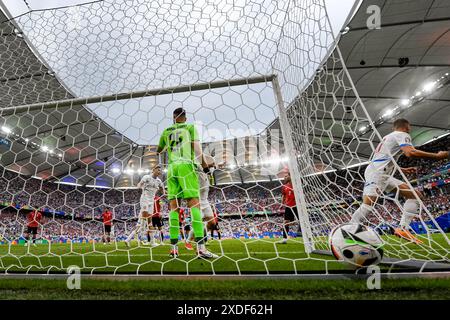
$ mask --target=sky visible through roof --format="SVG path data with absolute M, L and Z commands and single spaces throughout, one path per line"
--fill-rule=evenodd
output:
M 190 43 L 179 43 L 179 36 L 170 41 L 170 28 L 166 29 L 168 34 L 160 35 L 162 42 L 150 32 L 163 29 L 166 16 L 158 17 L 158 7 L 149 21 L 156 21 L 154 26 L 135 22 L 136 27 L 146 27 L 142 34 L 146 39 L 134 38 L 136 34 L 124 28 L 123 33 L 117 35 L 118 42 L 110 42 L 116 36 L 106 30 L 89 29 L 88 14 L 82 9 L 67 8 L 62 10 L 33 13 L 31 17 L 26 15 L 18 20 L 20 26 L 38 51 L 70 91 L 79 97 L 158 88 L 204 82 L 210 80 L 233 78 L 240 74 L 244 77 L 252 77 L 256 73 L 269 75 L 268 58 L 255 55 L 253 60 L 242 61 L 236 53 L 239 49 L 239 39 L 234 43 L 235 47 L 228 48 L 223 57 L 221 50 L 211 50 L 208 46 L 222 44 L 219 34 L 211 34 L 216 40 L 209 41 L 201 31 L 203 38 L 197 39 L 195 33 L 187 38 Z M 119 132 L 141 145 L 155 145 L 162 130 L 170 124 L 172 110 L 180 105 L 186 108 L 191 121 L 195 121 L 199 126 L 205 142 L 257 134 L 267 127 L 277 116 L 276 105 L 270 82 L 245 86 L 184 93 L 88 105 L 90 109 Z M 17 16 L 31 10 L 68 6 L 87 2 L 70 0 L 28 0 L 29 9 L 24 1 L 4 0 L 5 4 L 12 15 Z M 338 34 L 356 0 L 325 0 L 334 33 Z M 92 20 L 99 17 L 105 20 L 90 25 L 107 26 L 112 20 L 120 22 L 120 18 L 108 18 L 108 11 L 99 3 L 88 8 L 94 13 Z M 251 37 L 266 36 L 263 48 L 257 50 L 271 52 L 271 37 L 277 38 L 276 32 L 250 30 Z M 68 16 L 81 22 L 73 22 L 72 29 L 49 36 Z M 205 47 L 207 63 L 198 59 L 198 51 L 190 53 L 186 49 L 191 44 L 197 48 Z M 246 46 L 240 54 L 251 57 L 255 47 Z M 230 27 L 230 39 L 222 43 L 233 43 L 234 30 Z M 206 64 L 217 66 L 215 70 L 198 67 Z M 209 22 L 222 21 L 224 17 L 213 17 Z M 231 60 L 235 64 L 224 64 L 222 60 Z M 184 55 L 184 60 L 176 53 L 177 49 Z M 225 22 L 220 30 L 228 30 Z M 150 48 L 163 50 L 151 52 Z M 181 65 L 188 60 L 189 66 Z M 164 61 L 168 56 L 172 61 Z M 245 30 L 245 24 L 239 28 Z M 151 41 L 146 45 L 144 41 Z M 232 60 L 234 54 L 237 58 Z

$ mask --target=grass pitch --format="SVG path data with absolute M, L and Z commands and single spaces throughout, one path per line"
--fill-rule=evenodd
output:
M 219 255 L 219 259 L 207 260 L 197 258 L 195 251 L 189 251 L 185 248 L 183 242 L 179 244 L 179 257 L 175 259 L 169 257 L 170 246 L 167 242 L 155 248 L 134 244 L 128 249 L 123 242 L 114 243 L 105 245 L 101 243 L 79 244 L 58 244 L 30 246 L 0 246 L 0 270 L 10 272 L 65 272 L 66 268 L 72 265 L 80 266 L 82 273 L 103 274 L 214 274 L 255 274 L 308 272 L 321 273 L 327 270 L 344 271 L 352 268 L 337 261 L 332 257 L 326 257 L 318 255 L 307 255 L 303 249 L 303 244 L 296 240 L 291 240 L 286 244 L 280 244 L 275 240 L 245 240 L 230 239 L 221 241 L 210 241 L 208 245 L 209 250 Z
M 351 266 L 338 261 L 332 257 L 305 253 L 300 239 L 289 240 L 288 244 L 280 244 L 274 239 L 236 240 L 211 241 L 208 246 L 209 250 L 219 255 L 218 259 L 210 260 L 198 259 L 193 251 L 185 250 L 183 243 L 179 245 L 180 257 L 176 259 L 169 257 L 170 246 L 166 244 L 154 248 L 139 246 L 135 243 L 128 249 L 123 242 L 106 245 L 97 243 L 83 244 L 57 244 L 30 246 L 0 246 L 0 272 L 5 273 L 57 273 L 66 274 L 67 267 L 73 265 L 80 266 L 82 274 L 119 274 L 188 275 L 180 278 L 131 278 L 99 279 L 82 276 L 81 290 L 67 290 L 66 278 L 48 279 L 22 278 L 14 279 L 0 276 L 0 299 L 201 299 L 281 299 L 285 300 L 316 299 L 449 299 L 450 277 L 443 279 L 381 279 L 381 290 L 368 290 L 366 280 L 351 278 L 344 280 L 286 278 L 254 278 L 248 277 L 227 279 L 210 277 L 189 277 L 198 274 L 206 275 L 221 274 L 241 275 L 250 274 L 347 274 L 355 274 L 355 269 Z M 433 237 L 431 250 L 411 244 L 399 239 L 389 238 L 385 249 L 390 252 L 394 250 L 398 257 L 411 256 L 411 252 L 419 258 L 437 254 L 444 255 L 448 248 L 444 238 L 439 235 Z
M 207 279 L 197 280 L 176 280 L 170 279 L 150 280 L 142 279 L 122 281 L 110 280 L 97 280 L 81 278 L 81 290 L 67 290 L 66 280 L 8 279 L 0 279 L 0 299 L 37 299 L 54 300 L 73 299 L 106 300 L 192 300 L 196 299 L 211 300 L 256 300 L 260 299 L 275 300 L 406 300 L 414 299 L 427 300 L 449 300 L 450 278 L 444 279 L 382 279 L 380 290 L 369 290 L 365 280 L 311 280 L 289 279 L 283 280 L 265 279 L 251 280 L 247 279 L 227 280 Z
M 287 244 L 280 244 L 277 239 L 255 239 L 251 240 L 228 239 L 220 241 L 209 241 L 208 249 L 220 256 L 212 260 L 198 259 L 194 251 L 185 250 L 183 242 L 179 244 L 180 257 L 174 259 L 169 256 L 170 245 L 166 243 L 155 248 L 134 244 L 128 249 L 123 241 L 105 245 L 101 243 L 77 244 L 42 244 L 34 246 L 4 245 L 0 246 L 0 271 L 11 273 L 19 272 L 24 273 L 65 273 L 68 267 L 74 265 L 80 267 L 82 273 L 99 274 L 240 274 L 285 274 L 308 273 L 355 273 L 354 267 L 336 260 L 331 256 L 312 254 L 306 254 L 301 239 L 290 239 Z M 385 251 L 391 256 L 399 259 L 410 258 L 429 260 L 448 256 L 448 246 L 443 236 L 438 234 L 434 236 L 428 245 L 417 246 L 404 240 L 390 237 L 386 239 Z

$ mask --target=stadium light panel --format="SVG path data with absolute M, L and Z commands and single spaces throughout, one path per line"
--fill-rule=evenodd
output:
M 55 183 L 63 185 L 79 186 L 83 186 L 80 184 L 70 182 L 66 182 L 58 181 L 59 182 L 55 182 Z
M 49 151 L 49 148 L 46 146 L 41 146 L 41 150 L 45 152 Z
M 383 115 L 384 119 L 385 118 L 389 117 L 393 115 L 394 111 L 393 109 L 390 109 L 386 111 L 385 112 Z
M 404 99 L 401 101 L 401 105 L 406 106 L 408 106 L 410 104 L 410 100 L 408 99 Z
M 359 167 L 366 165 L 370 163 L 370 161 L 365 161 L 367 162 L 363 162 L 348 166 L 344 168 L 345 170 Z
M 111 172 L 112 171 L 114 173 L 119 173 L 122 171 L 118 168 L 112 168 Z
M 435 82 L 432 82 L 425 84 L 423 88 L 423 90 L 427 92 L 431 92 L 434 88 L 436 85 L 436 83 Z
M 110 188 L 106 186 L 94 185 L 86 185 L 86 187 L 95 188 L 108 189 Z
M 5 126 L 2 126 L 1 128 L 4 133 L 8 134 L 12 132 L 13 131 L 9 128 Z

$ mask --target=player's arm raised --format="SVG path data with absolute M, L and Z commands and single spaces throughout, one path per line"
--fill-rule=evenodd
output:
M 400 168 L 403 173 L 408 174 L 412 174 L 417 173 L 417 167 L 409 167 L 407 168 Z
M 441 151 L 437 153 L 432 153 L 419 150 L 415 149 L 413 146 L 409 145 L 408 146 L 404 146 L 400 148 L 404 155 L 409 158 L 424 158 L 429 159 L 440 160 L 445 159 L 449 157 L 449 152 L 447 151 Z
M 191 144 L 192 149 L 193 147 L 195 159 L 196 160 L 201 163 L 203 169 L 208 167 L 208 165 L 205 160 L 200 142 L 198 136 L 197 130 L 196 129 L 193 125 L 189 128 L 189 132 L 192 143 Z
M 166 132 L 164 131 L 161 136 L 160 139 L 157 150 L 158 155 L 159 154 L 164 151 L 164 150 L 166 147 Z

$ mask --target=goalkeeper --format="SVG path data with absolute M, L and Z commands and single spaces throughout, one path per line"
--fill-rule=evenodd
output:
M 194 125 L 186 123 L 186 111 L 182 108 L 176 108 L 173 113 L 174 124 L 164 130 L 160 139 L 157 152 L 160 153 L 166 149 L 168 154 L 167 193 L 170 208 L 169 219 L 169 231 L 172 247 L 170 251 L 170 256 L 175 257 L 179 255 L 177 246 L 179 235 L 179 214 L 180 202 L 182 199 L 186 200 L 191 213 L 192 227 L 194 231 L 195 239 L 197 243 L 197 253 L 200 258 L 213 258 L 218 257 L 206 249 L 204 242 L 204 231 L 199 201 L 200 191 L 197 173 L 198 162 L 201 162 L 203 169 L 207 167 L 200 144 L 197 131 Z

